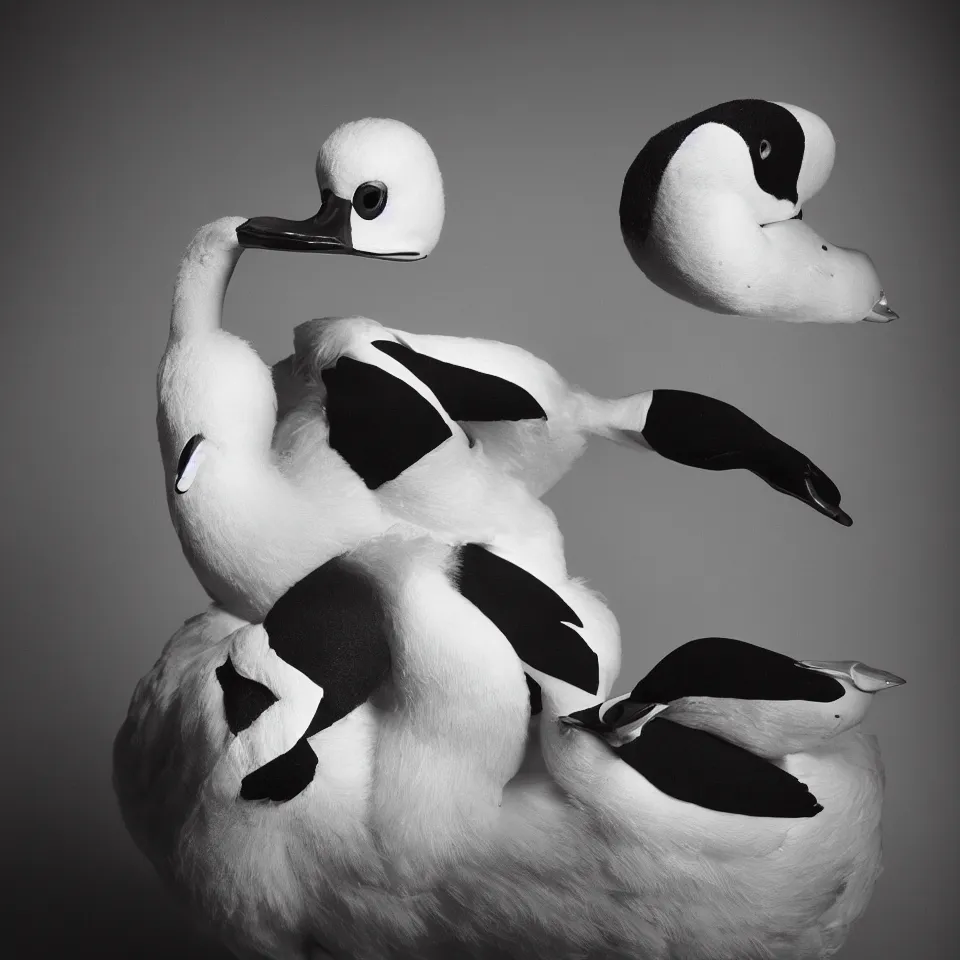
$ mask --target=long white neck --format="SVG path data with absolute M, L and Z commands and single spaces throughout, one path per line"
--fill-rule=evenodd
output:
M 199 230 L 187 248 L 182 258 L 175 286 L 170 325 L 170 341 L 220 330 L 225 293 L 242 251 L 236 236 L 236 227 L 245 221 L 242 217 L 226 217 L 206 225 Z
M 171 470 L 184 444 L 192 435 L 201 434 L 225 451 L 230 448 L 255 452 L 256 457 L 266 462 L 275 422 L 276 397 L 269 368 L 249 344 L 223 330 L 221 324 L 225 294 L 242 251 L 235 230 L 245 219 L 228 216 L 201 227 L 183 254 L 175 286 L 168 342 L 158 375 L 159 422 L 164 459 Z
M 325 558 L 304 538 L 305 509 L 276 468 L 271 453 L 271 439 L 275 424 L 276 397 L 269 368 L 249 344 L 220 328 L 225 294 L 241 251 L 235 232 L 243 218 L 221 218 L 199 230 L 183 255 L 175 287 L 168 344 L 158 372 L 158 429 L 172 519 L 186 555 L 207 591 L 234 613 L 257 620 L 290 585 Z M 204 438 L 204 459 L 186 496 L 173 492 L 174 479 L 183 446 L 197 434 Z

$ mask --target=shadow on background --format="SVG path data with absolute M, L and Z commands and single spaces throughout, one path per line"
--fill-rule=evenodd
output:
M 128 858 L 113 859 L 85 872 L 76 868 L 95 858 L 79 856 L 63 858 L 59 850 L 53 851 L 42 861 L 35 856 L 29 863 L 19 864 L 7 875 L 17 877 L 16 899 L 21 904 L 12 926 L 18 933 L 12 938 L 22 952 L 7 956 L 12 960 L 32 960 L 86 954 L 105 960 L 233 960 L 233 955 L 199 932 L 165 892 L 144 861 L 142 868 L 133 849 Z

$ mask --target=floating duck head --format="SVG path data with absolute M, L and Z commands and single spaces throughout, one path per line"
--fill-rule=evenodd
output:
M 861 723 L 875 693 L 906 682 L 899 677 L 857 661 L 800 661 L 752 644 L 729 638 L 700 638 L 671 651 L 628 695 L 617 697 L 565 719 L 590 730 L 617 746 L 638 737 L 644 725 L 660 713 L 674 722 L 707 731 L 743 747 L 760 756 L 774 758 L 812 748 Z
M 866 254 L 826 243 L 802 221 L 802 206 L 825 185 L 833 166 L 836 144 L 830 128 L 818 115 L 795 105 L 745 98 L 719 104 L 668 127 L 650 139 L 637 156 L 625 176 L 620 205 L 621 228 L 626 247 L 636 264 L 652 281 L 674 295 L 712 311 L 785 320 L 809 320 L 821 322 L 888 321 L 898 316 L 889 308 L 873 264 Z
M 441 174 L 432 149 L 419 133 L 397 120 L 369 118 L 342 124 L 328 137 L 319 151 L 316 168 L 322 203 L 316 215 L 300 222 L 273 217 L 256 217 L 245 222 L 236 231 L 241 246 L 279 250 L 336 253 L 390 260 L 417 260 L 426 257 L 438 242 L 444 218 L 444 198 Z

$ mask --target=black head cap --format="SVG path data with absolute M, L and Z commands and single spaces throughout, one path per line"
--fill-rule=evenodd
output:
M 743 641 L 727 638 L 701 638 L 682 645 L 663 658 L 632 691 L 630 700 L 640 703 L 669 703 L 680 698 L 694 696 L 723 698 L 831 702 L 845 695 L 844 687 L 836 679 L 803 667 L 790 657 Z
M 805 138 L 803 129 L 796 117 L 787 109 L 772 102 L 758 99 L 740 99 L 719 104 L 668 127 L 651 138 L 636 157 L 625 177 L 620 204 L 621 229 L 628 249 L 639 249 L 647 239 L 663 173 L 671 159 L 684 141 L 695 129 L 707 123 L 723 124 L 737 132 L 748 146 L 756 180 L 761 189 L 778 199 L 798 202 L 798 180 L 804 156 Z

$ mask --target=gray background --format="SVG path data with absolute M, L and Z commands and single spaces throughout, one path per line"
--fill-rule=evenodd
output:
M 744 473 L 710 475 L 599 442 L 549 497 L 566 532 L 570 567 L 605 592 L 624 629 L 623 690 L 670 648 L 697 635 L 731 635 L 811 658 L 857 658 L 907 676 L 909 685 L 879 698 L 867 725 L 881 736 L 888 772 L 885 873 L 842 958 L 945 957 L 956 940 L 956 536 L 956 149 L 952 29 L 933 4 L 831 3 L 553 3 L 518 5 L 233 3 L 26 4 L 7 14 L 0 61 L 4 72 L 2 258 L 5 313 L 3 409 L 4 863 L 14 915 L 2 936 L 28 943 L 15 956 L 50 957 L 88 950 L 107 958 L 222 958 L 191 931 L 122 830 L 110 787 L 110 746 L 136 681 L 152 664 L 167 636 L 205 601 L 181 555 L 166 512 L 154 424 L 154 372 L 165 342 L 171 286 L 178 255 L 198 225 L 225 214 L 307 216 L 317 208 L 314 152 L 335 123 L 369 114 L 402 118 L 428 136 L 445 174 L 449 215 L 440 247 L 424 264 L 402 265 L 256 252 L 244 256 L 227 300 L 226 323 L 272 361 L 289 352 L 292 325 L 317 314 L 364 313 L 405 329 L 502 338 L 534 350 L 587 389 L 613 396 L 657 386 L 694 389 L 736 404 L 813 458 L 840 486 L 855 526 L 844 530 Z M 804 214 L 827 239 L 871 252 L 900 321 L 888 326 L 795 326 L 715 316 L 667 297 L 636 271 L 621 244 L 616 213 L 622 176 L 646 138 L 670 122 L 739 95 L 787 100 L 824 115 L 839 140 L 835 174 Z

